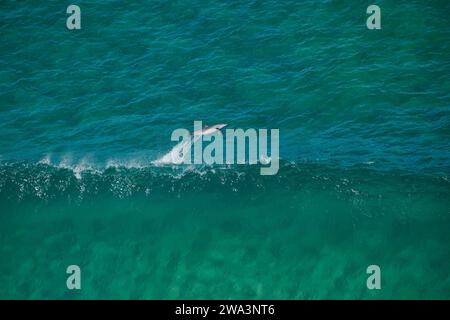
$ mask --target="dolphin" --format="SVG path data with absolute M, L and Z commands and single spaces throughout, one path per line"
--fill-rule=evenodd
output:
M 197 130 L 193 132 L 193 135 L 198 136 L 205 135 L 209 135 L 214 133 L 218 131 L 227 125 L 228 124 L 215 124 L 217 125 L 208 126 L 204 126 L 206 127 L 200 130 Z

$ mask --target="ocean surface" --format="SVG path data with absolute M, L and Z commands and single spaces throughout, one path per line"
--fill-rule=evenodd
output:
M 380 1 L 382 30 L 367 30 L 367 1 L 123 1 L 77 1 L 81 9 L 81 30 L 66 29 L 68 1 L 0 1 L 0 299 L 409 299 L 450 299 L 450 1 Z M 206 124 L 227 123 L 229 128 L 276 128 L 280 130 L 280 168 L 277 175 L 261 176 L 258 165 L 154 165 L 177 144 L 169 139 L 176 128 L 192 129 L 194 119 Z M 82 290 L 68 291 L 66 269 L 70 264 L 81 267 Z M 381 290 L 367 290 L 368 265 L 381 267 Z

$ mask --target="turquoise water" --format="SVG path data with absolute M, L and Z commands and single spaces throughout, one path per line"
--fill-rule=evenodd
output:
M 1 1 L 0 6 L 0 138 L 0 299 L 144 298 L 347 299 L 450 299 L 450 176 L 450 34 L 448 1 L 378 1 L 382 14 L 382 30 L 369 30 L 365 27 L 367 2 L 357 1 L 147 1 L 132 3 L 120 1 L 80 1 L 82 30 L 66 29 L 66 2 Z M 281 164 L 276 176 L 260 176 L 258 165 L 200 166 L 156 166 L 151 163 L 171 150 L 170 134 L 178 127 L 192 129 L 194 119 L 208 124 L 227 123 L 230 128 L 279 128 Z M 82 271 L 82 291 L 66 290 L 66 266 L 78 264 Z M 366 289 L 366 268 L 373 263 L 382 267 L 382 290 Z

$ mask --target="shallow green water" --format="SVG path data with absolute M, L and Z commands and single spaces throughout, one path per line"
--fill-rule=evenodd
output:
M 450 179 L 450 56 L 449 1 L 378 1 L 382 11 L 382 30 L 370 31 L 365 26 L 367 2 L 353 1 L 151 1 L 135 3 L 111 1 L 81 2 L 82 30 L 70 31 L 65 28 L 66 4 L 60 2 L 2 1 L 0 5 L 0 200 L 0 299 L 107 298 L 352 299 L 450 299 Z M 170 133 L 180 126 L 191 130 L 194 119 L 208 124 L 227 123 L 230 128 L 280 128 L 281 166 L 276 176 L 261 176 L 257 165 L 155 167 L 152 163 L 173 148 Z M 373 263 L 382 267 L 382 290 L 369 291 L 366 286 L 366 268 Z M 66 290 L 66 266 L 78 264 L 82 271 L 82 291 Z
M 284 164 L 276 177 L 261 177 L 258 170 L 235 171 L 206 169 L 175 174 L 170 170 L 156 173 L 157 169 L 110 169 L 101 174 L 86 173 L 77 180 L 70 170 L 24 165 L 3 170 L 1 201 L 3 206 L 1 232 L 1 296 L 12 298 L 287 298 L 448 298 L 449 240 L 449 183 L 448 179 L 395 173 L 381 173 L 367 169 L 344 170 L 319 166 Z M 82 269 L 83 289 L 76 294 L 65 289 L 65 267 L 77 263 Z M 373 292 L 366 289 L 366 267 L 372 264 L 380 265 L 382 272 L 382 290 Z

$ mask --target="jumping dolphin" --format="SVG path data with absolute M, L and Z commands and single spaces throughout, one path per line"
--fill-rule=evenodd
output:
M 227 125 L 228 124 L 215 124 L 217 125 L 209 126 L 204 126 L 206 127 L 200 130 L 197 130 L 193 132 L 193 135 L 198 136 L 205 135 L 209 135 L 214 133 L 218 131 Z

